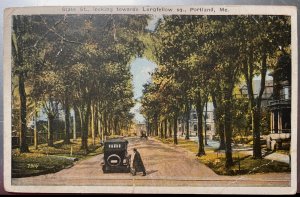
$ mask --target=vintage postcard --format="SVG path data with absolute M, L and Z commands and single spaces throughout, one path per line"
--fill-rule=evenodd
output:
M 9 8 L 5 9 L 4 40 L 4 173 L 5 189 L 10 192 L 47 193 L 141 193 L 276 194 L 292 194 L 296 192 L 297 155 L 297 83 L 298 79 L 297 44 L 297 8 L 290 6 L 211 6 L 192 5 L 188 6 L 80 6 Z

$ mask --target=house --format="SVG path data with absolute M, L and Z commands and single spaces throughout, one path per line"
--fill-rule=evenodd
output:
M 273 91 L 273 80 L 274 79 L 270 78 L 266 80 L 265 81 L 265 85 L 264 92 L 263 92 L 261 105 L 262 107 L 266 107 L 268 106 L 268 102 L 272 99 Z M 253 91 L 254 97 L 257 97 L 259 95 L 260 89 L 260 85 L 261 81 L 260 79 L 257 79 L 253 80 Z M 244 82 L 239 85 L 240 96 L 241 95 L 244 97 L 248 97 L 248 93 L 247 86 Z
M 213 139 L 215 132 L 214 112 L 213 103 L 208 101 L 207 106 L 204 107 L 203 116 L 204 118 L 203 123 L 203 127 L 206 123 L 206 139 Z M 198 122 L 196 109 L 193 106 L 191 110 L 190 109 L 189 126 L 189 135 L 193 137 L 198 135 L 197 130 L 198 132 Z M 183 117 L 180 117 L 178 121 L 178 131 L 179 131 L 178 135 L 186 135 L 186 131 L 187 127 L 186 123 Z M 203 130 L 205 134 L 205 128 L 203 128 Z
M 270 111 L 270 133 L 267 137 L 267 148 L 273 150 L 285 148 L 289 148 L 291 137 L 291 65 L 290 56 L 286 55 L 282 55 L 278 60 L 277 66 L 271 74 L 274 79 L 273 94 L 272 100 L 268 102 L 268 107 Z M 288 145 L 283 148 L 283 144 Z

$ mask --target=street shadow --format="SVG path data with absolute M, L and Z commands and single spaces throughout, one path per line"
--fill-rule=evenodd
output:
M 146 174 L 148 175 L 152 174 L 156 172 L 158 172 L 158 170 L 151 170 L 147 171 L 146 169 Z
M 53 145 L 53 147 L 57 149 L 61 148 L 65 145 L 66 145 L 63 141 L 62 142 L 58 142 Z M 70 142 L 69 144 L 71 145 L 76 143 Z

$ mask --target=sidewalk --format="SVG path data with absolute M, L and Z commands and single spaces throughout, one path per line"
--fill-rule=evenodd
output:
M 283 162 L 289 164 L 290 160 L 289 162 L 289 156 L 284 154 L 276 153 L 277 152 L 273 153 L 264 157 L 266 159 L 278 161 Z
M 289 156 L 285 154 L 279 153 L 274 152 L 274 153 L 269 154 L 263 158 L 265 158 L 265 159 L 277 161 L 289 164 Z M 242 146 L 238 148 L 233 148 L 233 151 L 238 151 L 243 153 L 244 154 L 249 155 L 253 155 L 252 147 L 242 147 Z M 220 145 L 218 141 L 211 140 L 207 140 L 208 145 L 206 147 L 208 146 L 216 149 L 220 146 L 218 145 Z M 198 141 L 198 138 L 196 137 L 190 137 L 190 140 L 193 141 Z

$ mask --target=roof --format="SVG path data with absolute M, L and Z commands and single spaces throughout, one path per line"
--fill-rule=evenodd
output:
M 105 143 L 110 142 L 114 142 L 119 143 L 119 142 L 123 143 L 127 143 L 129 142 L 125 139 L 117 138 L 111 138 L 113 139 L 109 139 L 105 141 Z

